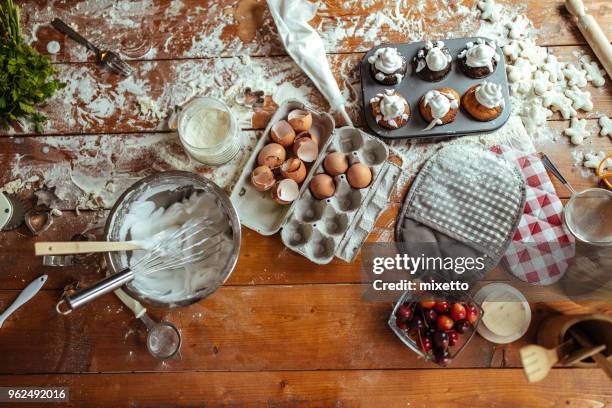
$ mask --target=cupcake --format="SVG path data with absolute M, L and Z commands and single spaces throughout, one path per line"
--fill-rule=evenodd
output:
M 425 47 L 419 50 L 413 61 L 413 66 L 415 71 L 420 78 L 426 81 L 433 82 L 437 82 L 442 80 L 447 76 L 451 69 L 452 65 L 452 57 L 448 49 L 442 41 L 438 41 L 434 44 L 430 41 L 428 41 Z
M 386 85 L 395 85 L 400 83 L 405 75 L 406 74 L 407 66 L 405 59 L 398 52 L 396 48 L 379 48 L 368 59 L 373 77 L 379 82 Z
M 501 57 L 497 52 L 495 43 L 491 41 L 487 43 L 484 39 L 480 38 L 475 42 L 468 42 L 465 49 L 458 55 L 458 61 L 464 73 L 469 77 L 477 79 L 486 77 L 494 72 Z
M 397 129 L 405 125 L 408 121 L 410 117 L 410 107 L 406 101 L 398 92 L 391 90 L 386 90 L 385 93 L 378 94 L 378 95 L 370 100 L 372 113 L 375 118 L 378 125 L 391 130 Z
M 474 86 L 467 90 L 462 99 L 462 104 L 466 111 L 476 120 L 485 122 L 490 121 L 498 117 L 502 112 L 505 106 L 505 101 L 502 92 L 502 86 L 485 80 L 483 83 Z
M 430 124 L 423 130 L 429 130 L 438 125 L 443 125 L 454 121 L 459 108 L 460 100 L 459 94 L 453 88 L 440 88 L 429 91 L 420 98 L 419 105 L 419 111 L 424 120 Z

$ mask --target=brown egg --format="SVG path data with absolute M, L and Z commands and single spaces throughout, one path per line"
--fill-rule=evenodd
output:
M 306 168 L 303 162 L 298 158 L 293 157 L 289 159 L 282 164 L 280 169 L 282 177 L 285 178 L 291 179 L 297 182 L 298 184 L 303 182 L 306 176 Z
M 292 145 L 296 136 L 296 134 L 292 126 L 286 121 L 283 120 L 273 125 L 270 131 L 271 138 L 277 143 L 285 147 L 288 147 Z
M 258 162 L 259 166 L 266 166 L 272 169 L 278 168 L 285 160 L 286 156 L 286 152 L 285 148 L 281 145 L 276 143 L 271 143 L 264 146 L 260 152 L 258 156 Z
M 299 195 L 299 186 L 294 180 L 290 179 L 284 179 L 273 185 L 272 191 L 272 197 L 278 204 L 285 205 L 289 204 L 296 200 Z
M 272 171 L 269 167 L 265 166 L 260 166 L 255 168 L 251 174 L 251 182 L 258 191 L 263 192 L 269 190 L 275 184 L 275 180 L 274 175 Z
M 309 137 L 302 137 L 296 139 L 293 145 L 293 151 L 295 155 L 301 160 L 308 163 L 312 162 L 316 160 L 319 152 L 317 143 Z
M 319 174 L 314 176 L 310 182 L 310 190 L 315 198 L 319 199 L 323 199 L 328 198 L 334 195 L 335 191 L 335 184 L 333 180 L 329 175 L 325 174 Z
M 346 172 L 349 166 L 348 160 L 345 154 L 340 152 L 332 152 L 327 155 L 324 161 L 323 165 L 326 172 L 333 177 L 342 174 Z
M 360 189 L 369 186 L 372 180 L 372 173 L 369 167 L 361 163 L 354 163 L 348 170 L 347 175 L 347 179 L 350 185 L 354 188 Z
M 310 112 L 303 110 L 298 109 L 291 111 L 288 115 L 288 121 L 295 131 L 298 132 L 308 131 L 312 125 L 312 115 Z

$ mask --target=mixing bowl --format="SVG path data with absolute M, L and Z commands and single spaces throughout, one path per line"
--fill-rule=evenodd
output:
M 128 237 L 121 237 L 121 226 L 132 205 L 136 202 L 145 200 L 154 202 L 157 207 L 167 208 L 174 203 L 181 201 L 194 193 L 204 192 L 213 194 L 217 200 L 217 204 L 227 216 L 229 224 L 228 230 L 232 240 L 232 248 L 224 264 L 220 264 L 213 277 L 212 283 L 180 298 L 170 301 L 158 299 L 140 291 L 131 283 L 127 283 L 123 288 L 130 296 L 153 307 L 162 308 L 170 308 L 187 306 L 197 302 L 211 295 L 226 281 L 235 267 L 240 249 L 241 235 L 240 223 L 235 209 L 226 193 L 221 188 L 211 181 L 196 174 L 180 171 L 168 171 L 149 176 L 137 182 L 125 191 L 119 198 L 110 213 L 105 226 L 105 237 L 107 241 L 119 241 L 123 238 L 131 239 Z M 122 252 L 115 252 L 105 254 L 109 273 L 116 273 L 129 266 L 130 253 Z

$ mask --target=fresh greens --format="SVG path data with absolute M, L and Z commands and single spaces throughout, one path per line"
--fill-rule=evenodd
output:
M 41 55 L 29 45 L 24 42 L 20 25 L 20 9 L 10 0 L 0 0 L 0 126 L 6 130 L 11 123 L 23 118 L 33 122 L 36 132 L 42 132 L 42 124 L 48 119 L 36 110 L 37 106 L 42 104 L 59 89 L 63 88 L 65 84 L 55 79 L 51 78 L 56 72 L 49 59 Z

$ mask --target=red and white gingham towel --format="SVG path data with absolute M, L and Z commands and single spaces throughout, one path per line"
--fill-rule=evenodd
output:
M 526 181 L 526 203 L 523 215 L 510 245 L 503 259 L 513 275 L 526 282 L 539 285 L 548 285 L 556 282 L 563 276 L 575 254 L 574 237 L 566 231 L 562 221 L 563 204 L 557 196 L 553 185 L 540 159 L 534 150 L 528 153 L 504 146 L 497 146 L 490 149 L 509 161 L 517 164 Z

